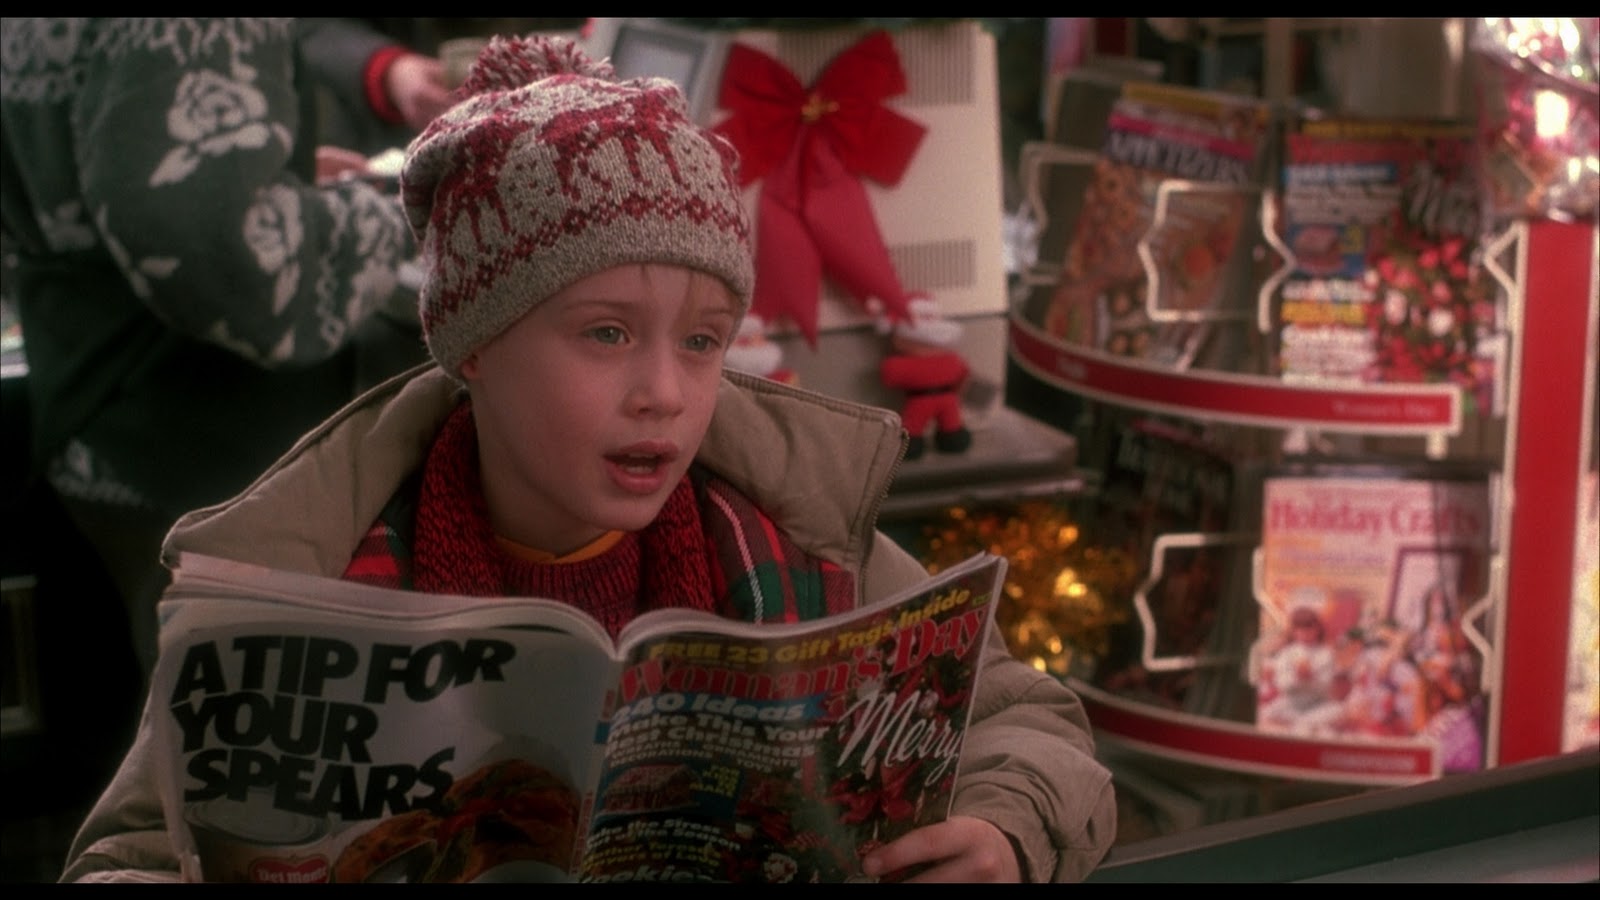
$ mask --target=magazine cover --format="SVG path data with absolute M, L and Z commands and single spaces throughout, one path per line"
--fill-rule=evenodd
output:
M 1045 325 L 1050 334 L 1104 351 L 1183 369 L 1204 354 L 1214 321 L 1240 312 L 1229 299 L 1241 286 L 1237 280 L 1248 273 L 1248 235 L 1254 228 L 1261 160 L 1268 134 L 1267 108 L 1256 99 L 1167 85 L 1132 81 L 1124 86 L 1107 122 L 1104 142 L 1062 262 L 1062 274 L 1046 310 Z
M 571 606 L 540 599 L 441 597 L 185 556 L 163 606 L 162 654 L 154 676 L 159 738 L 169 750 L 160 769 L 165 810 L 186 880 L 254 882 L 683 881 L 842 881 L 862 878 L 859 858 L 879 843 L 946 817 L 986 633 L 1005 570 L 1004 557 L 982 554 L 889 601 L 848 614 L 805 623 L 754 625 L 687 610 L 659 610 L 634 620 L 614 645 L 598 624 Z
M 1430 738 L 1439 742 L 1444 771 L 1468 771 L 1482 767 L 1485 720 L 1481 651 L 1469 638 L 1468 612 L 1486 593 L 1491 530 L 1489 484 L 1484 474 L 1326 465 L 1265 477 L 1257 600 L 1261 603 L 1260 635 L 1253 656 L 1257 727 L 1307 737 Z
M 1112 693 L 1174 710 L 1186 709 L 1188 695 L 1202 674 L 1191 668 L 1178 671 L 1149 671 L 1142 662 L 1142 648 L 1147 636 L 1160 656 L 1201 655 L 1215 645 L 1214 632 L 1224 601 L 1225 570 L 1230 559 L 1221 547 L 1199 546 L 1175 549 L 1159 560 L 1154 557 L 1159 537 L 1173 533 L 1194 534 L 1227 532 L 1232 521 L 1234 463 L 1223 447 L 1190 422 L 1146 415 L 1108 412 L 1101 420 L 1116 424 L 1098 492 L 1081 505 L 1085 535 L 1103 550 L 1131 561 L 1130 578 L 1107 598 L 1120 615 L 1109 631 L 1109 640 L 1090 681 Z M 1135 610 L 1135 592 L 1154 570 L 1165 573 L 1145 598 L 1153 614 L 1153 634 L 1148 635 Z
M 1262 288 L 1262 304 L 1273 335 L 1273 368 L 1286 382 L 1334 384 L 1395 383 L 1452 383 L 1463 387 L 1468 408 L 1490 413 L 1498 402 L 1491 392 L 1500 362 L 1500 314 L 1477 256 L 1483 203 L 1470 130 L 1451 124 L 1401 121 L 1308 120 L 1286 137 L 1275 226 L 1269 225 L 1269 238 L 1285 258 L 1283 266 Z

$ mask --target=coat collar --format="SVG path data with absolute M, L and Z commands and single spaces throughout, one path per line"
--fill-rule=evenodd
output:
M 172 528 L 163 547 L 163 561 L 174 566 L 180 552 L 193 552 L 334 577 L 342 572 L 359 540 L 404 478 L 421 465 L 431 440 L 461 398 L 460 384 L 430 363 L 373 388 L 308 433 L 243 492 L 228 501 L 184 514 Z M 904 452 L 904 436 L 896 413 L 729 370 L 724 377 L 711 425 L 698 459 L 765 510 L 806 551 L 854 571 L 865 566 L 879 509 Z

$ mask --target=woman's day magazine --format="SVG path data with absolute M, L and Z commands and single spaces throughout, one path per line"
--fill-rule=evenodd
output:
M 443 596 L 384 588 L 184 554 L 162 606 L 162 650 L 151 688 L 164 808 L 186 880 L 276 882 L 427 881 L 840 881 L 861 878 L 860 859 L 870 848 L 946 816 L 989 624 L 1004 581 L 1006 559 L 982 552 L 892 599 L 845 614 L 803 623 L 753 624 L 680 608 L 642 614 L 613 642 L 598 623 L 570 605 L 542 599 Z

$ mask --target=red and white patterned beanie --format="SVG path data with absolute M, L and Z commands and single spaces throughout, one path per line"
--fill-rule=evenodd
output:
M 749 226 L 737 180 L 737 153 L 727 141 L 690 121 L 681 88 L 665 78 L 616 79 L 609 61 L 593 61 L 568 39 L 550 36 L 491 38 L 459 90 L 461 101 L 430 124 L 409 146 L 401 176 L 401 196 L 424 258 L 419 311 L 424 337 L 433 358 L 453 376 L 467 356 L 550 296 L 579 279 L 624 263 L 679 264 L 719 276 L 747 309 L 754 279 Z

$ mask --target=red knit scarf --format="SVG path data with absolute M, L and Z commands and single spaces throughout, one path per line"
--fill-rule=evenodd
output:
M 693 486 L 687 477 L 679 483 L 654 521 L 641 532 L 631 533 L 607 551 L 589 559 L 562 564 L 543 564 L 520 559 L 500 548 L 490 521 L 480 479 L 477 440 L 470 404 L 464 404 L 448 417 L 424 464 L 417 508 L 413 574 L 417 590 L 476 596 L 539 596 L 562 600 L 594 616 L 614 637 L 638 612 L 673 606 L 715 611 L 709 555 Z

